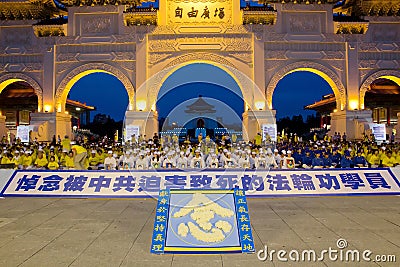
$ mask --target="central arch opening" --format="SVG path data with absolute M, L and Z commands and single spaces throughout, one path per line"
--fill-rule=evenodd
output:
M 228 133 L 242 139 L 242 115 L 244 111 L 244 103 L 242 91 L 231 75 L 224 70 L 216 66 L 205 63 L 194 63 L 182 67 L 173 72 L 164 82 L 161 87 L 158 94 L 156 104 L 159 120 L 159 130 L 162 135 L 171 135 L 175 134 L 179 135 L 181 141 L 187 137 L 193 141 L 198 139 L 199 135 L 203 137 L 208 136 L 213 139 L 219 139 L 222 135 Z

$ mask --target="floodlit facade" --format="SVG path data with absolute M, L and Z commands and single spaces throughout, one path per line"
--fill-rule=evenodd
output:
M 355 1 L 311 1 L 268 1 L 269 5 L 257 7 L 246 6 L 241 8 L 239 0 L 159 0 L 158 7 L 136 8 L 137 2 L 128 0 L 102 0 L 60 1 L 41 0 L 20 2 L 0 1 L 0 93 L 11 84 L 21 81 L 29 84 L 37 96 L 37 109 L 30 113 L 30 123 L 36 125 L 33 135 L 40 140 L 51 140 L 53 135 L 62 135 L 71 133 L 71 116 L 65 110 L 68 92 L 78 80 L 88 74 L 101 72 L 113 75 L 121 81 L 129 95 L 129 106 L 126 112 L 126 125 L 139 125 L 141 133 L 151 136 L 158 131 L 158 118 L 156 107 L 158 93 L 164 81 L 178 69 L 196 63 L 206 63 L 222 69 L 236 81 L 242 92 L 244 100 L 243 133 L 245 139 L 252 139 L 260 130 L 262 124 L 276 123 L 272 97 L 278 82 L 288 74 L 298 71 L 308 71 L 317 74 L 328 82 L 335 96 L 335 111 L 331 115 L 331 132 L 346 132 L 349 139 L 361 137 L 368 122 L 372 122 L 372 111 L 365 109 L 365 96 L 374 80 L 385 78 L 400 85 L 400 18 L 397 14 L 400 1 L 363 1 L 362 5 Z M 5 117 L 3 113 L 0 117 L 0 134 L 5 134 Z

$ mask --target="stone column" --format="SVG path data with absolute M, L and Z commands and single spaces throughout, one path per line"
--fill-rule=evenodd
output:
M 71 136 L 71 116 L 67 114 L 56 112 L 49 112 L 51 113 L 43 112 L 36 113 L 31 113 L 31 125 L 33 125 L 32 140 L 37 136 L 38 141 L 51 141 L 54 135 L 55 135 L 57 139 L 58 134 L 62 137 L 66 135 Z
M 397 114 L 397 123 L 395 127 L 394 127 L 396 131 L 395 140 L 396 142 L 400 142 L 400 112 L 398 113 Z
M 276 117 L 275 119 L 276 111 L 274 110 L 262 110 L 256 111 L 248 110 L 243 113 L 243 121 L 242 125 L 243 139 L 246 141 L 252 141 L 259 131 L 261 134 L 261 126 L 264 124 L 276 124 Z
M 366 124 L 372 123 L 372 110 L 344 110 L 342 111 L 338 111 L 331 114 L 331 126 L 330 133 L 333 134 L 338 131 L 342 136 L 345 132 L 348 140 L 361 139 L 363 134 L 368 128 Z
M 6 122 L 6 116 L 0 115 L 0 138 L 2 138 L 4 134 L 5 135 L 7 134 L 7 130 L 5 122 Z
M 154 133 L 158 133 L 158 116 L 157 112 L 151 111 L 127 111 L 125 114 L 125 126 L 130 125 L 139 126 L 139 128 L 140 134 L 145 135 L 149 138 L 153 137 Z

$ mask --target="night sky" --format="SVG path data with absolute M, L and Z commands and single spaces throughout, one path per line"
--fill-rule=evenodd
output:
M 185 100 L 195 99 L 200 95 L 218 100 L 224 103 L 230 107 L 237 113 L 234 115 L 243 113 L 243 102 L 241 99 L 241 91 L 233 79 L 224 71 L 211 65 L 201 64 L 193 64 L 178 70 L 165 81 L 160 91 L 157 107 L 159 113 L 159 117 L 166 117 L 171 110 Z M 315 114 L 311 111 L 305 111 L 303 107 L 321 99 L 322 95 L 333 93 L 328 84 L 322 78 L 315 74 L 308 72 L 296 72 L 286 76 L 278 83 L 273 96 L 273 106 L 277 111 L 277 118 L 302 114 L 305 119 L 307 115 Z M 121 82 L 115 77 L 111 75 L 102 73 L 95 73 L 81 78 L 73 87 L 70 92 L 69 98 L 83 102 L 94 106 L 98 109 L 92 113 L 92 119 L 96 113 L 103 113 L 109 115 L 116 120 L 122 120 L 128 105 L 128 95 Z M 223 116 L 230 116 L 230 113 Z

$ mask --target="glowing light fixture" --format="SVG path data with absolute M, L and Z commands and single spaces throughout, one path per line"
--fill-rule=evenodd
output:
M 144 111 L 146 108 L 146 101 L 144 100 L 138 100 L 136 104 L 137 108 L 137 110 L 142 111 Z
M 257 109 L 258 110 L 263 110 L 265 107 L 265 102 L 263 101 L 257 101 L 256 103 L 255 101 L 255 106 Z
M 45 105 L 44 106 L 44 110 L 46 113 L 51 111 L 51 105 L 47 105 L 49 104 Z
M 351 110 L 355 110 L 358 109 L 358 100 L 352 99 L 354 100 L 350 100 L 349 103 L 349 107 Z

